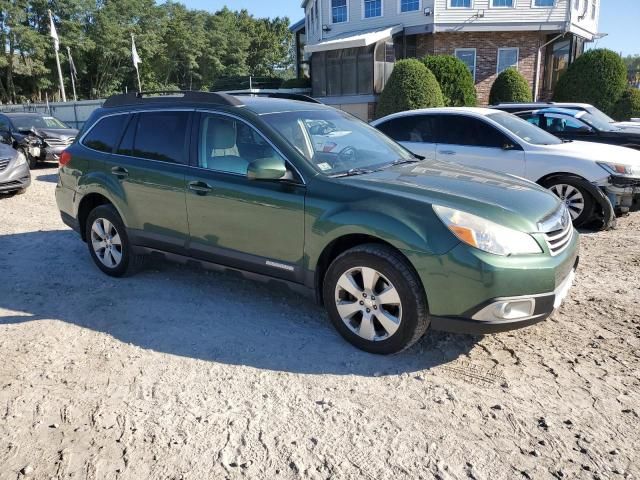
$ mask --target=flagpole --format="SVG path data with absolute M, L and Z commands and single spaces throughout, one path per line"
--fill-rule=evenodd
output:
M 71 56 L 70 47 L 67 46 L 68 60 L 69 58 L 70 73 L 72 86 L 73 94 L 74 101 L 77 101 L 76 91 L 75 84 L 75 76 L 72 57 Z
M 57 36 L 57 32 L 54 41 L 54 46 L 56 61 L 57 69 L 58 73 L 59 85 L 63 102 L 66 102 L 66 95 L 64 86 L 62 73 L 61 66 L 59 58 L 59 51 L 58 53 L 59 48 Z M 50 20 L 50 24 L 53 32 L 55 27 L 53 21 L 51 11 L 50 9 L 48 12 Z

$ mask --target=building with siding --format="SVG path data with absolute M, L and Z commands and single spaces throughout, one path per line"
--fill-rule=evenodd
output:
M 584 51 L 584 45 L 598 36 L 599 0 L 304 0 L 302 6 L 305 12 L 304 23 L 298 27 L 304 28 L 306 44 L 299 54 L 304 57 L 301 62 L 310 66 L 313 95 L 325 103 L 338 106 L 364 119 L 373 117 L 377 95 L 382 91 L 396 59 L 438 54 L 455 55 L 466 63 L 474 76 L 480 104 L 487 104 L 491 86 L 499 73 L 508 67 L 515 67 L 526 77 L 535 96 L 541 99 L 549 98 L 560 74 Z

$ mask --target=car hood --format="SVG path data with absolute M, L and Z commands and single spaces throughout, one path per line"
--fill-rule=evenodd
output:
M 419 201 L 423 203 L 436 204 L 465 211 L 521 231 L 532 232 L 538 231 L 538 222 L 555 213 L 562 203 L 555 196 L 541 187 L 525 179 L 481 169 L 470 168 L 437 161 L 426 160 L 416 163 L 400 165 L 367 174 L 342 179 L 354 186 L 369 188 L 376 191 Z
M 590 160 L 596 162 L 613 162 L 632 166 L 634 170 L 640 172 L 640 151 L 629 148 L 601 143 L 577 141 L 573 141 L 557 145 L 551 145 L 545 146 L 545 150 L 550 150 L 562 154 L 575 156 L 584 160 Z
M 50 138 L 61 139 L 65 140 L 69 138 L 74 138 L 78 135 L 78 130 L 69 128 L 70 129 L 58 129 L 40 128 L 36 130 L 36 134 L 44 138 Z

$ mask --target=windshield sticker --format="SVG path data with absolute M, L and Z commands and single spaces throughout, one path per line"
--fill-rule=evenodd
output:
M 317 164 L 318 168 L 319 168 L 323 171 L 331 170 L 331 165 L 325 162 Z

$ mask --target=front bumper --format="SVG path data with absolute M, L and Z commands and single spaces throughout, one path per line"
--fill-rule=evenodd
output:
M 417 270 L 426 292 L 432 328 L 440 330 L 462 333 L 489 333 L 520 328 L 543 320 L 553 313 L 557 306 L 557 301 L 567 294 L 571 285 L 566 284 L 567 279 L 571 280 L 578 263 L 579 235 L 575 231 L 571 242 L 562 252 L 554 256 L 550 255 L 547 248 L 542 254 L 505 257 L 489 254 L 463 244 L 458 245 L 445 255 L 431 256 L 405 252 Z M 485 310 L 496 302 L 510 299 L 534 299 L 534 310 L 525 316 L 511 319 L 490 320 Z
M 12 167 L 11 163 L 7 169 L 0 173 L 0 192 L 8 192 L 20 190 L 28 187 L 31 182 L 31 177 L 29 168 L 27 164 L 24 164 L 18 167 Z
M 50 162 L 59 162 L 59 158 L 62 153 L 68 146 L 56 146 L 55 147 L 49 146 L 44 147 L 42 156 L 43 156 L 45 161 Z
M 607 196 L 616 210 L 624 212 L 640 210 L 640 179 L 613 175 L 609 177 L 605 190 Z

